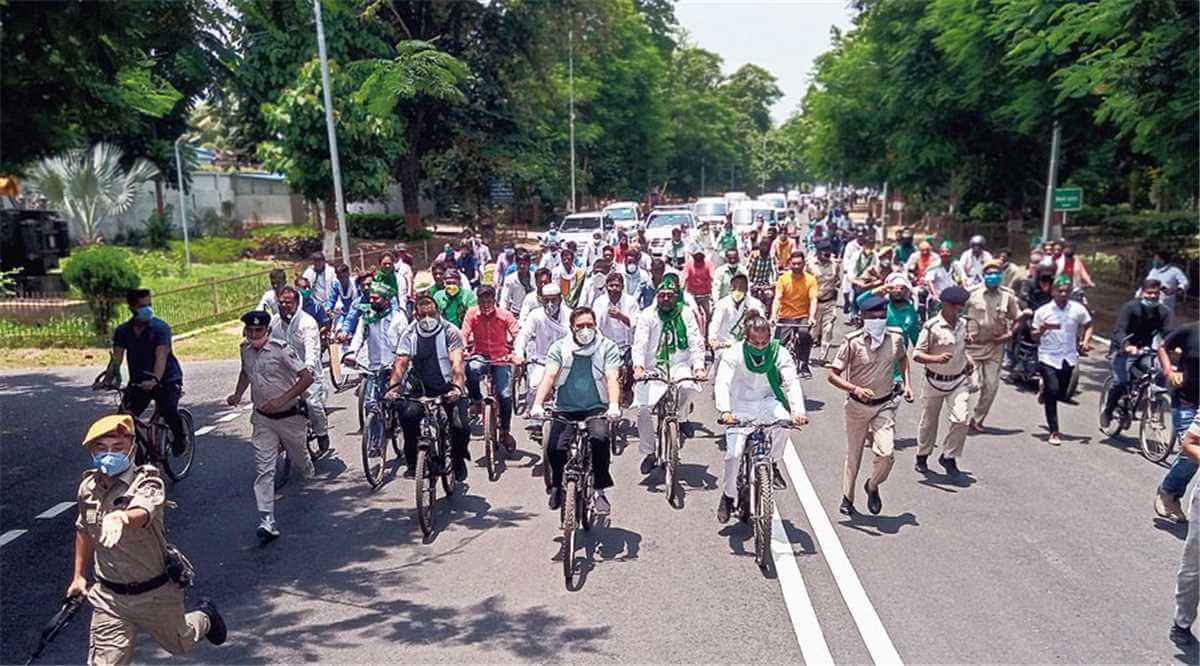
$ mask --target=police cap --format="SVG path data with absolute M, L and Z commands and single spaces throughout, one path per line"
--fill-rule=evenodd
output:
M 267 326 L 270 324 L 271 316 L 269 313 L 259 310 L 253 310 L 242 315 L 241 319 L 246 326 Z
M 878 295 L 872 295 L 862 301 L 859 305 L 860 310 L 866 312 L 886 309 L 887 299 Z
M 955 305 L 962 305 L 968 300 L 969 294 L 967 290 L 959 286 L 951 286 L 942 291 L 939 298 L 943 303 L 947 303 Z

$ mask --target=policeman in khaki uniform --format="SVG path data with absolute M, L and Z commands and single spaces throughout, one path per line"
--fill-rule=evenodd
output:
M 948 407 L 949 428 L 942 442 L 943 453 L 937 459 L 952 480 L 957 481 L 960 475 L 956 462 L 963 452 L 970 414 L 970 401 L 972 365 L 966 353 L 967 328 L 965 320 L 958 315 L 968 298 L 967 290 L 957 285 L 942 289 L 938 299 L 944 305 L 938 314 L 925 323 L 920 332 L 914 351 L 913 361 L 926 365 L 915 469 L 921 473 L 928 473 L 927 460 L 935 446 L 943 404 Z
M 311 370 L 287 344 L 269 334 L 271 316 L 263 311 L 252 311 L 243 315 L 245 341 L 241 345 L 241 369 L 235 390 L 227 399 L 228 405 L 237 406 L 249 385 L 254 409 L 251 421 L 257 476 L 254 483 L 254 492 L 261 521 L 256 532 L 261 539 L 268 540 L 279 536 L 273 513 L 275 471 L 279 445 L 283 446 L 291 463 L 301 478 L 310 478 L 315 472 L 306 445 L 306 421 L 298 401 L 313 381 Z
M 1004 269 L 1000 260 L 994 259 L 984 265 L 982 277 L 983 282 L 970 288 L 965 312 L 968 328 L 967 353 L 975 368 L 975 381 L 981 391 L 969 426 L 972 431 L 980 433 L 984 432 L 983 424 L 997 393 L 1004 348 L 1012 337 L 1021 309 L 1015 292 L 1002 285 L 1004 278 Z
M 185 611 L 183 586 L 169 573 L 164 521 L 165 487 L 157 469 L 151 465 L 133 466 L 134 428 L 132 416 L 120 414 L 102 417 L 92 425 L 82 443 L 93 457 L 93 469 L 84 472 L 79 488 L 73 578 L 67 590 L 67 596 L 85 595 L 94 608 L 89 637 L 88 664 L 127 664 L 133 661 L 134 640 L 139 630 L 150 634 L 164 649 L 173 654 L 187 654 L 204 637 L 216 646 L 224 643 L 227 631 L 223 620 L 211 601 L 202 599 L 195 610 Z M 89 586 L 86 573 L 91 563 L 97 584 Z
M 842 281 L 842 264 L 831 257 L 831 246 L 829 241 L 822 239 L 815 244 L 816 255 L 806 263 L 808 272 L 813 275 L 817 282 L 817 311 L 813 319 L 814 329 L 814 342 L 820 345 L 820 358 L 823 364 L 827 358 L 833 339 L 833 330 L 836 319 L 838 291 Z
M 860 303 L 864 327 L 846 335 L 832 363 L 828 379 L 831 384 L 848 393 L 844 407 L 848 446 L 843 479 L 843 495 L 839 511 L 846 516 L 854 516 L 854 492 L 864 448 L 868 441 L 875 456 L 872 473 L 863 486 L 868 496 L 868 510 L 877 515 L 883 508 L 878 488 L 888 476 L 894 464 L 895 415 L 899 394 L 911 402 L 912 396 L 904 338 L 899 329 L 886 327 L 887 300 L 880 296 L 870 296 Z M 900 379 L 897 385 L 895 373 L 898 368 Z

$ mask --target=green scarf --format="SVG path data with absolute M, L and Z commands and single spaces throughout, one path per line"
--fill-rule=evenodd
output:
M 461 326 L 467 305 L 465 301 L 465 291 L 460 287 L 458 293 L 451 296 L 448 290 L 443 289 L 440 295 L 444 296 L 443 305 L 441 309 L 441 313 L 444 318 L 457 326 Z
M 718 241 L 718 245 L 722 251 L 726 251 L 730 249 L 735 249 L 737 246 L 737 240 L 735 234 L 731 231 L 725 231 Z
M 766 348 L 760 352 L 756 350 L 752 351 L 752 346 L 748 343 L 743 343 L 743 359 L 747 369 L 751 372 L 757 374 L 765 374 L 775 397 L 784 407 L 790 411 L 790 405 L 782 386 L 782 379 L 776 360 L 780 347 L 779 340 L 772 339 Z
M 396 274 L 394 270 L 390 273 L 386 273 L 380 268 L 375 275 L 372 281 L 373 284 L 380 283 L 390 288 L 393 294 L 397 294 L 399 290 Z
M 387 307 L 382 311 L 376 311 L 370 304 L 369 299 L 358 306 L 366 324 L 369 325 L 376 323 L 390 315 L 392 310 L 391 306 L 391 302 L 396 293 L 383 281 L 375 282 L 373 281 L 369 289 L 370 293 L 383 297 L 387 303 Z
M 669 364 L 671 354 L 675 351 L 688 349 L 687 329 L 681 315 L 683 307 L 683 294 L 677 279 L 672 273 L 663 277 L 658 286 L 658 290 L 669 289 L 676 293 L 676 303 L 670 311 L 666 312 L 655 306 L 656 310 L 662 323 L 662 331 L 655 358 L 661 364 Z

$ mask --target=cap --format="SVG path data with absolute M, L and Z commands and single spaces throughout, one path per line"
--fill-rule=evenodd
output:
M 912 286 L 911 282 L 905 273 L 901 272 L 893 272 L 887 276 L 885 282 L 888 286 L 897 285 L 897 284 L 902 285 L 912 290 Z
M 241 319 L 246 326 L 267 326 L 270 324 L 271 316 L 269 313 L 259 310 L 253 310 L 242 315 Z
M 543 297 L 550 296 L 561 295 L 561 290 L 558 284 L 552 282 L 546 285 L 542 288 L 541 293 Z
M 127 414 L 116 414 L 102 417 L 92 424 L 81 444 L 85 446 L 97 439 L 114 432 L 120 435 L 132 434 L 134 430 L 133 417 Z
M 832 248 L 831 244 L 828 240 L 822 239 L 815 243 L 815 248 L 817 252 L 831 252 Z
M 1065 273 L 1061 273 L 1053 280 L 1053 286 L 1058 287 L 1064 285 L 1071 285 L 1071 278 Z
M 952 286 L 942 290 L 939 298 L 944 303 L 956 305 L 962 305 L 968 300 L 969 294 L 967 290 L 959 286 Z
M 939 246 L 939 250 L 951 250 L 953 246 L 952 242 L 949 240 L 943 240 Z
M 887 305 L 887 299 L 878 295 L 872 295 L 863 300 L 859 305 L 859 309 L 864 312 L 885 309 Z
M 984 271 L 1003 271 L 1003 263 L 998 259 L 993 259 L 985 263 L 984 267 Z

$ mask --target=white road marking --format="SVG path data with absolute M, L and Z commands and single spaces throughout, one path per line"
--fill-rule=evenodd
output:
M 194 433 L 195 436 L 202 436 L 207 434 L 211 432 L 215 429 L 215 426 L 210 425 L 204 426 L 196 430 Z
M 14 530 L 10 530 L 0 535 L 0 547 L 8 544 L 27 532 L 29 530 L 21 529 Z
M 805 584 L 799 569 L 792 546 L 787 537 L 781 518 L 776 507 L 772 517 L 772 554 L 778 579 L 799 646 L 806 664 L 833 664 L 834 662 L 823 634 Z
M 239 418 L 240 414 L 238 413 L 233 413 L 220 417 L 222 418 L 217 419 L 217 423 L 225 423 Z
M 61 514 L 67 510 L 77 506 L 77 502 L 73 501 L 65 501 L 56 505 L 36 516 L 35 518 L 40 520 L 51 519 Z
M 852 565 L 849 560 L 831 522 L 826 514 L 797 454 L 792 446 L 786 450 L 783 458 L 791 480 L 821 549 L 864 642 L 875 664 L 903 664 L 902 660 L 881 621 Z

